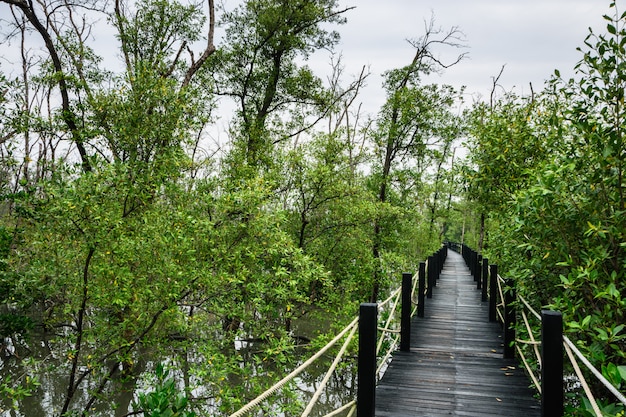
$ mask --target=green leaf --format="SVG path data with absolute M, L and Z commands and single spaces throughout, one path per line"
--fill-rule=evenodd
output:
M 614 386 L 620 388 L 622 380 L 621 374 L 617 366 L 613 363 L 609 363 L 602 366 L 602 373 L 609 381 Z

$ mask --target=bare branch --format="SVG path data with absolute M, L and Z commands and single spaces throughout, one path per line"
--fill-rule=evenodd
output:
M 127 44 L 126 29 L 125 27 L 126 23 L 126 18 L 120 0 L 115 0 L 114 12 L 118 31 L 120 36 L 122 53 L 123 55 L 127 73 L 130 74 L 132 73 L 132 67 L 131 63 L 130 56 Z M 130 83 L 133 84 L 134 82 L 134 78 L 129 76 Z
M 52 61 L 55 72 L 58 74 L 57 83 L 61 94 L 62 104 L 62 117 L 68 129 L 71 133 L 80 155 L 83 169 L 83 171 L 88 172 L 92 170 L 86 150 L 76 120 L 76 114 L 71 110 L 69 95 L 69 90 L 62 64 L 61 58 L 56 48 L 50 32 L 39 19 L 31 2 L 27 4 L 25 1 L 13 0 L 0 0 L 2 2 L 17 6 L 39 34 L 42 38 Z M 46 22 L 49 22 L 50 14 L 46 13 Z
M 190 82 L 193 77 L 202 66 L 207 59 L 217 50 L 214 44 L 215 22 L 215 9 L 214 0 L 208 0 L 209 12 L 209 26 L 207 43 L 207 47 L 201 55 L 196 62 L 192 62 L 192 64 L 187 71 L 184 79 L 182 85 L 183 88 L 187 86 Z
M 174 71 L 182 53 L 185 48 L 187 48 L 187 42 L 183 41 L 176 55 L 167 71 L 163 74 L 163 77 L 166 78 L 170 76 L 171 76 Z
M 429 22 L 424 21 L 425 33 L 420 39 L 406 41 L 417 50 L 406 77 L 410 78 L 411 74 L 419 72 L 429 73 L 452 67 L 467 57 L 468 53 L 466 52 L 461 53 L 450 62 L 445 62 L 441 59 L 435 56 L 433 49 L 437 46 L 444 46 L 459 49 L 467 47 L 465 36 L 458 26 L 454 26 L 445 32 L 441 27 L 435 27 L 434 15 Z M 408 78 L 401 85 L 406 85 Z
M 498 85 L 498 82 L 504 71 L 506 64 L 503 64 L 501 68 L 499 73 L 496 77 L 492 77 L 492 88 L 490 94 L 490 107 L 493 111 L 494 101 L 495 91 Z

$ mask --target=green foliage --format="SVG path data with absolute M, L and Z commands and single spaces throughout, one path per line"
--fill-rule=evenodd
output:
M 0 395 L 2 399 L 0 402 L 0 412 L 3 411 L 3 405 L 9 406 L 15 410 L 19 410 L 19 405 L 24 399 L 35 395 L 37 390 L 40 386 L 40 382 L 36 372 L 38 365 L 36 361 L 26 358 L 21 365 L 28 370 L 16 376 L 6 375 L 0 383 Z
M 289 220 L 286 224 L 298 246 L 308 255 L 323 265 L 329 273 L 325 280 L 311 282 L 310 295 L 316 303 L 337 302 L 337 297 L 354 300 L 366 300 L 371 288 L 372 269 L 371 246 L 371 224 L 376 212 L 376 205 L 371 196 L 364 188 L 364 178 L 356 173 L 349 157 L 349 145 L 338 137 L 323 135 L 319 135 L 315 140 L 289 153 L 286 159 L 287 179 L 292 185 L 292 192 L 284 198 L 294 201 L 289 209 Z
M 582 404 L 578 407 L 567 406 L 565 410 L 567 415 L 585 417 L 595 417 L 597 416 L 589 400 L 585 396 L 582 399 Z M 599 401 L 599 407 L 603 417 L 624 417 L 626 411 L 623 405 L 608 403 L 605 401 Z
M 24 333 L 28 330 L 32 329 L 34 323 L 32 319 L 28 317 L 23 315 L 15 314 L 0 313 L 0 338 L 4 339 L 11 336 L 15 334 L 20 334 Z M 2 345 L 0 342 L 0 346 Z
M 0 136 L 6 139 L 0 143 L 0 336 L 15 339 L 16 356 L 39 354 L 29 338 L 21 337 L 32 328 L 41 329 L 45 338 L 45 365 L 62 383 L 44 386 L 58 415 L 89 414 L 114 402 L 117 392 L 145 378 L 153 387 L 138 395 L 135 407 L 147 416 L 192 416 L 191 410 L 208 414 L 231 413 L 291 370 L 302 354 L 295 342 L 302 323 L 313 322 L 317 327 L 304 335 L 317 346 L 331 328 L 342 327 L 361 302 L 396 285 L 401 272 L 410 270 L 439 244 L 438 231 L 452 204 L 443 209 L 442 194 L 451 196 L 454 179 L 446 173 L 453 144 L 463 129 L 453 110 L 459 94 L 451 88 L 421 84 L 420 75 L 434 70 L 429 52 L 414 65 L 387 73 L 388 101 L 375 121 L 362 122 L 350 107 L 364 78 L 344 89 L 337 74 L 330 87 L 302 61 L 317 51 L 332 49 L 340 38 L 334 27 L 346 21 L 337 1 L 293 1 L 250 0 L 220 15 L 226 35 L 220 51 L 197 57 L 191 52 L 204 30 L 206 3 L 157 0 L 134 3 L 121 0 L 100 11 L 98 2 L 88 3 L 92 14 L 114 26 L 123 69 L 114 73 L 90 45 L 90 14 L 78 25 L 84 4 L 64 3 L 50 11 L 37 2 L 25 4 L 41 16 L 61 64 L 42 54 L 40 66 L 24 61 L 25 79 L 13 86 L 0 74 Z M 210 143 L 215 94 L 235 98 L 237 106 L 224 146 Z M 294 414 L 302 409 L 302 393 L 292 384 L 262 406 L 263 414 Z M 2 393 L 18 402 L 37 389 L 30 371 L 46 372 L 30 362 L 23 363 L 30 378 L 3 378 Z M 159 366 L 152 382 L 146 363 L 167 363 L 172 373 Z M 68 98 L 61 107 L 55 94 L 60 88 Z M 330 129 L 322 134 L 320 120 Z
M 626 57 L 626 14 L 607 17 L 607 33 L 598 35 L 591 32 L 585 40 L 582 59 L 575 67 L 578 79 L 562 80 L 557 70 L 548 90 L 530 100 L 509 97 L 490 108 L 479 108 L 473 116 L 473 133 L 477 147 L 472 157 L 478 168 L 471 178 L 470 191 L 489 214 L 486 256 L 507 269 L 503 273 L 516 279 L 517 290 L 536 306 L 545 306 L 562 311 L 566 321 L 566 331 L 588 357 L 616 387 L 622 384 L 626 345 L 623 289 L 624 275 L 625 208 L 623 175 L 626 150 L 623 140 L 625 116 L 623 92 L 626 85 L 623 68 Z M 611 399 L 602 401 L 606 415 L 620 414 L 624 410 L 610 404 Z M 583 404 L 582 410 L 572 411 L 573 415 L 588 415 L 589 406 Z M 600 398 L 606 396 L 599 383 L 592 386 Z
M 215 58 L 217 86 L 223 93 L 236 99 L 238 106 L 238 127 L 236 147 L 231 164 L 237 164 L 240 172 L 244 162 L 254 173 L 257 168 L 272 166 L 273 144 L 284 141 L 303 127 L 308 115 L 326 111 L 330 108 L 329 94 L 322 86 L 321 81 L 308 66 L 299 64 L 298 59 L 307 59 L 310 54 L 319 49 L 330 49 L 339 42 L 338 32 L 326 30 L 327 24 L 340 24 L 345 22 L 335 0 L 313 1 L 309 0 L 283 1 L 248 0 L 230 12 L 223 13 L 223 22 L 226 26 L 226 37 L 231 41 Z
M 185 411 L 188 405 L 189 400 L 187 396 L 179 392 L 176 386 L 176 382 L 173 378 L 169 376 L 169 370 L 164 369 L 163 364 L 158 364 L 155 370 L 156 382 L 153 391 L 146 393 L 139 393 L 137 402 L 133 407 L 142 411 L 145 417 L 194 417 L 196 414 L 190 411 Z
M 201 7 L 196 4 L 183 4 L 177 1 L 155 0 L 149 0 L 138 3 L 135 13 L 129 13 L 132 17 L 121 16 L 116 22 L 120 39 L 130 62 L 127 62 L 138 72 L 145 71 L 149 69 L 161 74 L 165 73 L 173 63 L 173 57 L 181 46 L 192 43 L 200 39 L 200 28 L 204 22 L 204 17 Z M 135 73 L 130 75 L 140 75 Z
M 470 144 L 474 150 L 471 154 L 472 162 L 479 168 L 474 172 L 469 173 L 469 197 L 478 200 L 487 212 L 498 212 L 506 206 L 509 200 L 516 192 L 525 188 L 532 179 L 533 171 L 547 156 L 546 147 L 550 145 L 542 125 L 538 129 L 537 124 L 542 109 L 540 104 L 534 101 L 519 98 L 513 95 L 507 95 L 490 107 L 481 103 L 475 106 L 469 117 L 471 139 Z

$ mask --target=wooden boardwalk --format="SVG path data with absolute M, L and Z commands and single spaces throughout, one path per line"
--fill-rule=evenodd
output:
M 376 417 L 404 417 L 477 416 L 538 417 L 541 413 L 539 400 L 533 397 L 535 393 L 529 386 L 530 382 L 523 369 L 518 369 L 516 361 L 503 359 L 502 333 L 500 324 L 488 322 L 488 304 L 481 302 L 481 295 L 460 254 L 450 250 L 437 286 L 433 290 L 433 298 L 425 300 L 425 318 L 413 318 L 411 330 L 411 352 L 397 352 L 376 389 Z

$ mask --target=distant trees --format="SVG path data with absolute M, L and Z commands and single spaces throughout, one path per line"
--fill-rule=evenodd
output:
M 444 64 L 435 58 L 433 50 L 435 46 L 461 47 L 462 35 L 455 27 L 446 33 L 434 27 L 431 20 L 422 38 L 412 42 L 415 54 L 410 64 L 402 68 L 391 70 L 385 74 L 385 89 L 387 93 L 387 100 L 380 113 L 375 134 L 375 154 L 376 158 L 374 176 L 377 199 L 382 206 L 395 205 L 405 208 L 413 206 L 408 200 L 427 200 L 436 197 L 438 190 L 431 196 L 424 195 L 422 188 L 428 170 L 437 154 L 441 158 L 436 175 L 440 175 L 441 163 L 446 159 L 452 142 L 460 137 L 462 130 L 462 124 L 459 118 L 454 115 L 453 108 L 461 96 L 449 86 L 422 85 L 422 77 L 432 72 L 458 63 L 464 55 L 459 55 L 454 62 Z M 391 232 L 382 230 L 388 228 L 395 229 L 391 224 L 398 222 L 395 215 L 387 211 L 386 218 L 378 217 L 374 223 L 373 256 L 377 262 L 385 248 L 384 240 Z M 381 268 L 376 267 L 371 301 L 376 300 L 383 281 Z M 402 245 L 407 243 L 400 243 L 398 234 L 394 234 L 394 240 Z M 398 190 L 397 201 L 390 194 Z
M 620 386 L 626 364 L 624 353 L 626 346 L 623 288 L 625 259 L 624 254 L 624 188 L 623 173 L 626 154 L 624 144 L 624 89 L 626 85 L 623 68 L 625 60 L 626 16 L 612 3 L 613 16 L 605 16 L 608 25 L 604 34 L 589 33 L 581 49 L 582 59 L 576 66 L 576 79 L 562 80 L 558 69 L 545 92 L 532 98 L 505 97 L 490 108 L 478 106 L 473 116 L 472 132 L 474 148 L 471 155 L 477 169 L 470 180 L 472 193 L 488 214 L 485 254 L 510 269 L 506 273 L 515 278 L 518 290 L 538 307 L 547 305 L 563 312 L 567 331 L 591 360 L 615 386 Z
M 386 73 L 388 101 L 375 119 L 360 114 L 359 94 L 367 76 L 365 69 L 346 81 L 340 58 L 333 56 L 331 77 L 326 81 L 305 64 L 308 56 L 321 50 L 332 50 L 340 39 L 334 27 L 344 23 L 349 8 L 341 8 L 336 1 L 246 1 L 226 12 L 210 1 L 190 3 L 171 0 L 84 2 L 1 0 L 3 36 L 21 49 L 12 67 L 0 75 L 0 347 L 17 358 L 32 355 L 17 377 L 2 379 L 2 407 L 22 408 L 27 396 L 56 398 L 50 416 L 89 415 L 94 408 L 110 408 L 120 390 L 133 391 L 156 375 L 156 386 L 134 404 L 123 404 L 132 413 L 157 409 L 219 414 L 229 412 L 272 382 L 281 367 L 293 363 L 295 321 L 321 318 L 333 324 L 354 313 L 360 301 L 380 298 L 400 271 L 414 269 L 422 254 L 439 244 L 439 236 L 428 231 L 436 220 L 437 200 L 453 143 L 461 133 L 460 122 L 452 110 L 458 94 L 450 88 L 421 84 L 421 75 L 440 67 L 431 48 L 453 42 L 456 32 L 429 31 L 415 46 L 417 55 L 411 65 Z M 223 147 L 212 146 L 208 138 L 225 99 L 236 104 Z M 97 39 L 117 46 L 119 62 L 106 62 L 93 35 L 100 30 Z M 37 355 L 30 334 L 44 337 L 44 354 Z M 226 35 L 222 44 L 214 43 L 215 30 L 221 24 Z M 170 375 L 158 362 L 175 369 Z M 270 358 L 275 372 L 266 370 Z M 290 395 L 281 406 L 290 407 Z M 168 403 L 157 403 L 160 394 Z
M 325 28 L 346 22 L 344 15 L 349 8 L 340 10 L 336 0 L 313 1 L 309 0 L 292 1 L 247 1 L 223 16 L 228 42 L 219 52 L 215 75 L 218 94 L 232 97 L 237 104 L 235 149 L 241 156 L 232 155 L 238 170 L 243 170 L 244 165 L 254 170 L 273 165 L 273 147 L 308 130 L 328 112 L 333 104 L 333 98 L 322 84 L 322 80 L 305 65 L 298 64 L 297 59 L 305 59 L 312 53 L 321 49 L 332 49 L 339 40 L 339 33 Z

